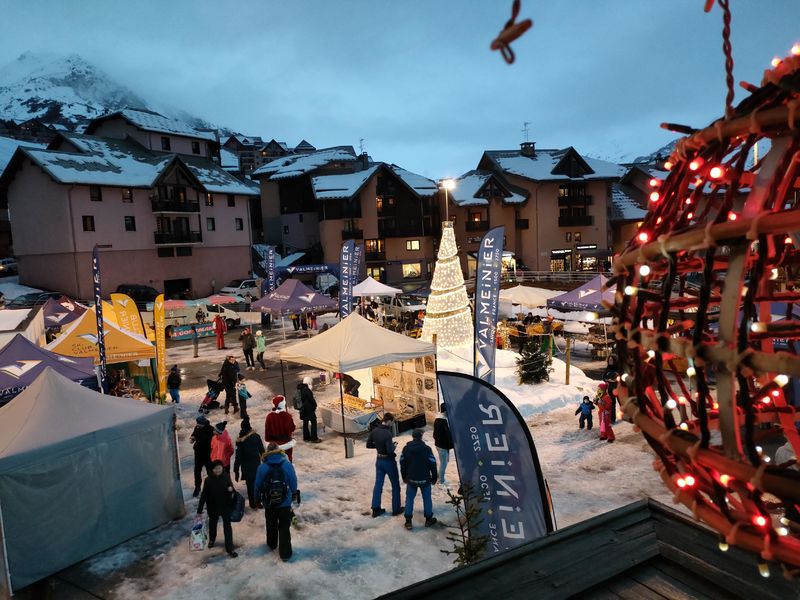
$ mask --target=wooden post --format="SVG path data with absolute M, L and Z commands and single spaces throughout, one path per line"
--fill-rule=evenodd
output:
M 286 397 L 286 389 L 284 371 L 284 364 L 282 360 L 280 360 L 281 373 L 282 387 L 283 392 L 282 393 L 283 396 Z
M 571 337 L 566 337 L 566 365 L 565 384 L 569 386 L 570 376 L 571 351 Z
M 340 399 L 341 410 L 342 426 L 342 433 L 344 441 L 345 453 L 345 458 L 347 458 L 347 446 L 346 424 L 344 411 L 343 390 L 343 373 L 340 372 L 339 375 Z

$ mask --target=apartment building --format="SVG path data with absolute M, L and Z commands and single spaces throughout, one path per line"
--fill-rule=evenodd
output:
M 260 180 L 264 236 L 268 243 L 279 245 L 284 254 L 299 251 L 317 252 L 321 262 L 337 263 L 342 242 L 351 239 L 363 241 L 368 274 L 378 280 L 394 284 L 419 283 L 430 278 L 435 260 L 434 246 L 440 227 L 436 183 L 393 164 L 372 161 L 367 154 L 357 155 L 352 146 L 338 146 L 304 154 L 289 155 L 266 164 L 255 171 L 254 176 Z
M 462 268 L 471 276 L 475 268 L 475 255 L 484 232 L 493 227 L 504 224 L 506 233 L 505 248 L 514 254 L 516 261 L 531 270 L 545 271 L 606 270 L 613 255 L 614 230 L 645 217 L 635 198 L 628 195 L 629 190 L 615 187 L 627 170 L 616 164 L 583 156 L 572 147 L 561 149 L 537 149 L 534 142 L 524 142 L 518 150 L 488 150 L 484 152 L 476 169 L 468 172 L 455 180 L 455 188 L 448 193 L 447 213 L 454 224 L 457 241 L 462 252 Z M 439 200 L 444 204 L 443 194 Z
M 0 190 L 5 188 L 21 283 L 62 292 L 83 299 L 92 297 L 91 253 L 95 244 L 100 248 L 104 295 L 114 291 L 119 284 L 147 284 L 162 290 L 169 296 L 204 296 L 221 287 L 231 279 L 249 276 L 251 237 L 249 199 L 258 196 L 258 187 L 223 170 L 213 158 L 219 156 L 215 136 L 151 112 L 126 110 L 94 120 L 86 130 L 100 135 L 60 133 L 47 149 L 19 148 L 0 177 Z

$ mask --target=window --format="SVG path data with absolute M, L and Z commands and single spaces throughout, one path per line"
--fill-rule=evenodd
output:
M 420 241 L 418 240 L 407 240 L 406 243 L 406 247 L 407 251 L 421 250 L 420 249 Z
M 168 136 L 161 136 L 161 146 L 163 151 L 169 151 L 171 150 L 171 146 L 170 139 Z
M 94 202 L 98 202 L 102 201 L 102 191 L 101 187 L 97 186 L 90 186 L 89 190 L 90 192 L 90 200 Z
M 207 193 L 206 196 L 205 205 L 208 206 L 214 206 L 214 201 L 213 194 L 211 193 Z
M 157 256 L 160 257 L 173 257 L 174 255 L 174 248 L 170 247 L 165 248 L 161 247 L 157 249 Z
M 188 256 L 192 256 L 192 248 L 189 246 L 182 246 L 176 248 L 176 256 L 183 257 Z
M 480 212 L 470 212 L 469 215 L 469 220 L 475 222 L 479 222 L 482 220 Z
M 95 231 L 95 226 L 94 217 L 89 215 L 82 216 L 83 230 L 86 231 Z
M 122 188 L 121 192 L 122 196 L 122 203 L 133 203 L 133 192 L 132 188 Z
M 136 231 L 136 225 L 134 216 L 124 216 L 124 223 L 125 231 Z
M 195 154 L 200 154 L 200 143 L 196 141 L 192 141 L 191 143 L 192 153 Z
M 286 235 L 290 234 L 289 233 L 289 226 L 284 226 L 283 229 L 283 233 Z
M 210 217 L 206 219 L 207 227 L 207 231 L 215 231 L 215 218 Z
M 418 263 L 406 263 L 402 265 L 402 274 L 404 279 L 416 279 L 421 277 L 421 263 L 417 262 Z
M 566 237 L 565 241 L 568 243 L 572 241 L 572 232 L 566 232 L 565 237 L 566 235 Z
M 579 243 L 582 241 L 582 237 L 581 232 L 575 232 L 573 236 L 573 238 L 574 242 Z
M 240 231 L 244 230 L 243 229 L 243 219 L 241 218 L 235 218 L 235 230 Z
M 235 207 L 235 196 L 232 194 L 228 194 L 227 197 L 227 203 L 228 207 Z

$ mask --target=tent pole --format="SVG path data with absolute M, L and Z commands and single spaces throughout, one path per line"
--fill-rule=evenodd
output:
M 0 554 L 2 554 L 2 559 L 3 575 L 0 579 L 0 599 L 4 600 L 8 600 L 13 596 L 7 552 L 7 549 L 4 523 L 1 503 L 0 506 L 0 543 Z
M 185 516 L 186 512 L 185 503 L 184 505 L 181 484 L 181 475 L 178 434 L 177 421 L 177 415 L 173 409 L 172 422 L 173 438 L 175 446 L 174 449 L 174 455 L 176 470 L 176 474 L 178 482 L 177 489 L 178 497 L 180 501 L 181 511 L 180 517 Z
M 343 373 L 339 372 L 340 401 L 341 408 L 342 426 L 342 433 L 344 441 L 345 449 L 345 456 L 347 459 L 347 445 L 346 426 L 344 410 L 343 391 Z
M 286 334 L 285 319 L 285 315 L 281 314 L 283 340 L 286 340 Z
M 286 397 L 286 387 L 284 373 L 284 362 L 280 359 L 281 373 L 282 386 L 283 392 L 283 396 Z

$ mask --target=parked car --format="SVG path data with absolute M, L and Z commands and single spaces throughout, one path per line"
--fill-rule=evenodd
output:
M 17 263 L 15 258 L 5 258 L 0 260 L 0 277 L 9 276 L 18 274 Z
M 49 298 L 59 299 L 63 294 L 59 292 L 39 291 L 41 292 L 34 292 L 21 295 L 5 303 L 5 308 L 12 309 L 18 309 L 31 308 L 46 303 Z
M 201 304 L 172 309 L 165 309 L 165 330 L 168 337 L 170 334 L 171 327 L 175 325 L 193 325 L 199 323 L 197 316 L 198 310 L 201 308 L 204 314 L 202 322 L 209 323 L 219 314 L 221 313 L 229 330 L 241 325 L 241 318 L 237 313 L 221 305 L 211 304 Z M 145 324 L 152 326 L 153 322 L 153 306 L 151 302 L 142 313 L 142 319 Z
M 260 287 L 256 279 L 237 279 L 232 281 L 226 286 L 220 289 L 219 294 L 234 295 L 244 297 L 249 293 L 251 297 L 255 299 L 260 297 Z
M 137 303 L 138 305 L 142 303 L 153 302 L 160 293 L 154 288 L 150 286 L 137 284 L 122 284 L 117 287 L 116 292 L 127 295 Z
M 394 316 L 398 316 L 402 313 L 409 312 L 416 312 L 426 309 L 426 304 L 421 298 L 409 296 L 398 295 L 393 297 L 388 296 L 381 298 L 385 313 Z

